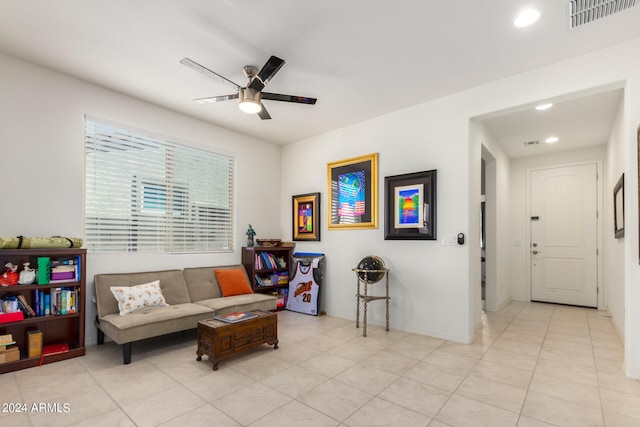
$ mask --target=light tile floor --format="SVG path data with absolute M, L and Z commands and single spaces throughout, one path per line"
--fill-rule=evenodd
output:
M 26 403 L 27 413 L 0 412 L 0 425 L 21 426 L 235 426 L 420 426 L 439 427 L 508 426 L 531 427 L 556 426 L 640 426 L 640 382 L 625 378 L 622 372 L 623 348 L 605 312 L 555 305 L 513 302 L 499 313 L 486 313 L 473 345 L 464 345 L 369 325 L 366 339 L 353 322 L 330 317 L 316 317 L 290 312 L 279 312 L 279 350 L 266 345 L 221 363 L 216 373 L 206 359 L 195 361 L 195 335 L 192 331 L 134 344 L 132 365 L 122 365 L 120 348 L 112 343 L 87 348 L 87 356 L 36 368 L 0 375 L 0 399 L 6 411 Z

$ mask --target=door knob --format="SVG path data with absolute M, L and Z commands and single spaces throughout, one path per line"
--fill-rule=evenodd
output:
M 535 255 L 538 254 L 538 251 L 534 250 L 532 253 Z

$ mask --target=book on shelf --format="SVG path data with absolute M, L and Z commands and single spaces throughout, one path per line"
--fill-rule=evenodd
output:
M 49 283 L 67 283 L 80 281 L 81 273 L 81 258 L 80 255 L 68 258 L 51 259 L 50 264 L 50 276 Z
M 255 279 L 256 286 L 261 287 L 268 287 L 273 285 L 272 277 L 270 276 L 261 277 L 257 275 L 256 274 Z
M 19 294 L 17 297 L 19 303 L 22 310 L 28 318 L 29 317 L 35 317 L 36 315 L 35 311 L 33 309 L 24 296 L 25 295 Z
M 9 345 L 15 342 L 11 333 L 7 334 L 0 335 L 0 345 Z
M 28 358 L 38 357 L 41 356 L 43 348 L 43 335 L 41 331 L 37 330 L 31 330 L 27 332 L 27 345 L 28 349 L 27 352 Z
M 277 257 L 273 254 L 268 252 L 261 252 L 256 254 L 255 255 L 255 261 L 254 266 L 257 270 L 286 268 L 286 261 L 284 257 Z
M 242 311 L 237 311 L 239 312 L 234 312 L 226 314 L 215 316 L 215 319 L 228 323 L 235 323 L 251 319 L 259 317 L 258 315 L 252 312 Z
M 273 283 L 273 276 L 264 276 L 262 277 L 257 275 L 256 274 L 255 279 L 256 286 L 261 287 L 268 287 L 272 286 L 277 283 Z
M 67 353 L 69 350 L 69 345 L 65 343 L 61 344 L 44 345 L 39 364 L 42 365 L 45 356 L 49 356 L 58 354 Z
M 33 295 L 34 316 L 38 317 L 54 315 L 63 315 L 77 313 L 78 307 L 78 289 L 71 287 L 53 287 L 47 290 L 35 289 Z

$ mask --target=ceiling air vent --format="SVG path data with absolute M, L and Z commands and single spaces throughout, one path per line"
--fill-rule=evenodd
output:
M 539 141 L 537 140 L 532 140 L 534 141 L 530 141 L 524 142 L 524 146 L 526 147 L 528 146 L 539 145 Z
M 567 0 L 565 4 L 570 28 L 574 28 L 619 12 L 632 7 L 636 5 L 636 0 Z

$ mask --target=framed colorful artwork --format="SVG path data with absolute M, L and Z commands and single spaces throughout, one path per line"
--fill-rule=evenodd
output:
M 328 229 L 347 229 L 378 228 L 378 153 L 371 154 L 334 162 L 328 164 L 328 190 L 330 206 L 328 210 Z
M 293 241 L 320 241 L 320 192 L 292 196 L 293 216 Z
M 437 170 L 426 171 L 385 177 L 385 240 L 436 240 L 436 204 Z

